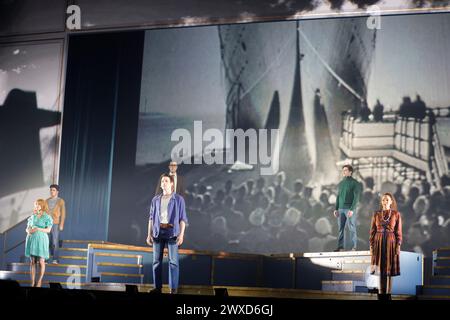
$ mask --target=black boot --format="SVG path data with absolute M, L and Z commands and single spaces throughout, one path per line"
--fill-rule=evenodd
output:
M 153 289 L 148 293 L 153 294 L 161 294 L 162 292 L 161 288 L 155 288 Z

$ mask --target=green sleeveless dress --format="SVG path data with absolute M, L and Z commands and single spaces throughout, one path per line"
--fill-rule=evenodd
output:
M 34 256 L 43 258 L 47 260 L 49 257 L 49 238 L 47 233 L 41 231 L 37 231 L 32 234 L 28 234 L 26 238 L 25 251 L 25 256 L 27 257 Z M 29 217 L 28 220 L 27 227 L 33 228 L 34 227 L 43 228 L 47 228 L 53 226 L 53 221 L 51 216 L 44 212 L 40 218 L 35 214 Z

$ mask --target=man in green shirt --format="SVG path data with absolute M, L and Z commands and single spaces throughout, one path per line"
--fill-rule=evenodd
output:
M 357 245 L 356 216 L 356 208 L 358 203 L 361 190 L 361 186 L 359 182 L 352 177 L 353 171 L 353 167 L 350 165 L 343 165 L 342 170 L 343 178 L 338 185 L 338 190 L 334 214 L 338 221 L 339 230 L 338 243 L 338 248 L 334 251 L 345 251 L 344 238 L 344 233 L 346 222 L 348 225 L 352 246 L 351 250 L 355 252 Z

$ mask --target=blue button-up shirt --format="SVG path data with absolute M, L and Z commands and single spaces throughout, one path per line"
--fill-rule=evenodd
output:
M 173 225 L 169 232 L 171 232 L 170 237 L 177 237 L 180 232 L 180 222 L 183 221 L 188 224 L 188 221 L 185 206 L 185 202 L 182 196 L 176 193 L 172 193 L 172 195 L 169 201 L 167 211 L 168 209 L 168 223 Z M 160 232 L 160 222 L 161 200 L 161 194 L 154 197 L 151 203 L 149 215 L 149 219 L 152 220 L 153 227 L 152 228 L 152 237 L 157 238 Z

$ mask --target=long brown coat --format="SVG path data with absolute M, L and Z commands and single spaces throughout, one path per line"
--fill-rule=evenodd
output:
M 375 212 L 372 219 L 370 234 L 370 246 L 372 253 L 371 260 L 372 270 L 370 272 L 390 276 L 396 276 L 400 275 L 400 258 L 396 251 L 397 246 L 400 246 L 402 242 L 402 223 L 401 214 L 397 211 L 381 210 Z

